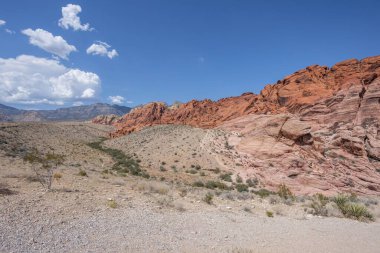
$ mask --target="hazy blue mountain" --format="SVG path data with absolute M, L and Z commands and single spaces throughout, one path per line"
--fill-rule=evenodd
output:
M 114 114 L 120 116 L 125 114 L 129 112 L 131 108 L 123 106 L 115 105 L 111 105 L 103 103 L 98 103 L 90 105 L 77 106 L 65 108 L 61 108 L 54 110 L 23 110 L 15 108 L 0 104 L 0 121 L 77 121 L 88 120 L 93 118 L 99 115 L 106 114 Z

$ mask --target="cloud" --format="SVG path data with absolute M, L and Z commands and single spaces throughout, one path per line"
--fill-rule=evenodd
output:
M 55 36 L 49 32 L 42 29 L 38 29 L 34 30 L 30 29 L 26 29 L 21 32 L 25 35 L 29 37 L 30 44 L 34 45 L 42 49 L 47 52 L 51 53 L 58 56 L 63 59 L 67 59 L 68 55 L 72 52 L 77 51 L 75 46 L 69 44 L 60 36 Z
M 15 34 L 15 31 L 11 30 L 6 28 L 5 31 L 10 34 Z
M 62 7 L 62 17 L 63 18 L 59 19 L 58 25 L 63 28 L 66 29 L 73 28 L 73 30 L 78 31 L 78 30 L 85 31 L 91 31 L 93 30 L 88 23 L 84 24 L 81 24 L 81 21 L 78 15 L 82 10 L 80 5 L 69 4 L 65 7 Z
M 97 74 L 76 69 L 71 69 L 64 66 L 59 61 L 27 55 L 21 55 L 15 58 L 7 58 L 9 59 L 0 58 L 0 102 L 26 104 L 43 104 L 62 105 L 67 102 L 73 103 L 73 102 L 95 98 L 99 92 L 101 81 Z
M 77 101 L 72 104 L 74 106 L 81 106 L 85 104 L 81 101 Z
M 108 97 L 112 104 L 123 104 L 125 100 L 125 98 L 121 96 L 110 96 Z
M 5 20 L 1 20 L 0 18 L 0 26 L 7 24 L 6 23 L 6 21 Z
M 99 41 L 94 43 L 86 50 L 87 54 L 98 55 L 102 56 L 106 56 L 111 59 L 117 56 L 119 55 L 115 49 L 109 50 L 108 50 L 111 46 L 108 44 L 104 42 Z

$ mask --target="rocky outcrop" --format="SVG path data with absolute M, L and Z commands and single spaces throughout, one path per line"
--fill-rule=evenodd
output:
M 109 114 L 111 115 L 100 115 L 96 117 L 92 120 L 93 123 L 107 125 L 111 125 L 117 122 L 121 117 L 114 114 Z
M 135 109 L 113 123 L 118 129 L 110 136 L 115 137 L 136 131 L 148 126 L 163 124 L 183 124 L 197 127 L 210 128 L 217 127 L 238 135 L 232 135 L 228 141 L 244 161 L 242 165 L 248 177 L 256 177 L 266 187 L 275 189 L 281 183 L 287 184 L 293 191 L 303 194 L 312 194 L 316 192 L 331 194 L 341 191 L 354 192 L 361 194 L 380 194 L 380 55 L 361 60 L 351 59 L 338 63 L 331 68 L 315 65 L 296 72 L 273 85 L 267 85 L 259 94 L 245 93 L 240 96 L 222 99 L 215 102 L 210 100 L 192 101 L 170 108 L 163 103 L 151 103 Z
M 304 120 L 311 120 L 326 124 L 338 122 L 356 122 L 360 124 L 365 124 L 376 119 L 379 110 L 380 86 L 380 56 L 364 59 L 360 61 L 355 59 L 348 60 L 338 63 L 330 68 L 324 66 L 314 65 L 290 75 L 273 85 L 268 85 L 257 95 L 250 93 L 245 93 L 237 97 L 226 98 L 216 101 L 207 100 L 199 101 L 193 100 L 187 103 L 177 105 L 170 108 L 163 103 L 155 102 L 135 109 L 116 122 L 117 131 L 111 134 L 114 138 L 146 127 L 161 124 L 183 124 L 205 128 L 213 128 L 227 121 L 244 115 L 255 114 L 275 114 L 288 112 L 299 116 Z
M 378 169 L 380 165 L 379 153 L 380 141 L 376 127 L 365 128 L 361 126 L 356 126 L 352 123 L 344 124 L 336 128 L 329 128 L 317 123 L 310 127 L 298 117 L 290 114 L 279 114 L 275 115 L 253 115 L 243 116 L 223 123 L 220 128 L 232 133 L 238 133 L 229 137 L 228 142 L 236 151 L 242 161 L 242 168 L 238 173 L 247 178 L 257 178 L 264 187 L 274 190 L 281 184 L 285 184 L 298 194 L 313 194 L 318 192 L 328 195 L 333 195 L 339 192 L 354 192 L 359 194 L 374 195 L 380 194 L 380 173 Z M 300 142 L 298 138 L 308 136 L 305 142 Z M 283 134 L 290 130 L 292 134 Z

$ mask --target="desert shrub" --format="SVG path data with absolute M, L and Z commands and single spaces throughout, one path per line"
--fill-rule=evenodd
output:
M 364 205 L 362 205 L 355 203 L 349 202 L 352 200 L 357 201 L 357 199 L 358 198 L 354 197 L 341 194 L 339 195 L 334 197 L 333 200 L 337 205 L 342 214 L 347 218 L 349 218 L 363 221 L 364 220 L 374 220 L 373 216 Z
M 203 201 L 210 205 L 212 204 L 213 196 L 214 198 L 213 194 L 209 193 L 207 193 L 203 199 Z
M 312 208 L 314 216 L 315 215 L 324 216 L 328 216 L 328 211 L 326 207 L 327 203 L 331 202 L 330 201 L 329 198 L 320 193 L 313 195 L 313 197 L 310 206 Z
M 15 194 L 15 192 L 9 189 L 7 184 L 3 183 L 0 183 L 0 195 L 11 195 Z
M 195 168 L 196 170 L 200 170 L 201 168 L 201 166 L 200 165 L 196 165 Z
M 219 169 L 221 168 L 216 167 L 218 168 L 216 168 L 212 170 L 215 174 L 219 174 L 221 170 Z
M 249 187 L 256 187 L 258 183 L 258 180 L 256 179 L 248 179 L 247 178 L 246 183 Z
M 332 200 L 337 204 L 338 208 L 342 210 L 347 203 L 349 202 L 349 198 L 345 195 L 340 194 L 336 196 L 335 196 Z
M 192 174 L 196 174 L 198 171 L 194 169 L 190 169 L 192 170 L 188 170 L 185 172 Z
M 372 221 L 374 219 L 373 216 L 368 210 L 365 206 L 358 204 L 354 203 L 350 203 L 345 205 L 344 205 L 342 209 L 341 210 L 343 215 L 348 218 L 359 220 L 370 220 Z
M 160 171 L 163 172 L 167 171 L 167 169 L 165 167 L 161 166 L 160 167 Z
M 206 185 L 201 181 L 195 181 L 192 185 L 195 187 L 203 187 Z
M 271 211 L 266 211 L 266 213 L 267 217 L 271 217 L 270 218 L 274 217 L 273 214 L 273 212 Z
M 206 176 L 205 172 L 201 171 L 203 172 L 200 172 L 200 176 Z
M 230 187 L 229 187 L 225 184 L 221 182 L 217 181 L 207 181 L 205 185 L 206 188 L 211 189 L 229 190 L 230 190 Z
M 24 162 L 29 162 L 32 166 L 32 168 L 42 186 L 49 190 L 51 189 L 53 181 L 53 176 L 54 172 L 59 166 L 63 164 L 64 156 L 49 152 L 45 154 L 40 153 L 37 149 L 33 149 L 31 152 L 27 153 L 24 157 Z
M 242 183 L 243 181 L 243 180 L 240 175 L 237 175 L 236 180 L 237 183 Z
M 169 191 L 169 187 L 164 183 L 157 182 L 151 181 L 147 181 L 149 182 L 141 182 L 137 185 L 137 189 L 140 191 L 144 191 L 153 193 L 157 193 L 163 195 L 167 194 Z
M 224 173 L 226 174 L 221 174 L 219 177 L 221 180 L 229 182 L 232 182 L 232 178 L 231 177 L 232 173 Z
M 57 172 L 58 173 L 54 173 L 53 176 L 53 178 L 58 181 L 62 178 L 63 175 L 62 174 Z
M 282 198 L 286 200 L 291 199 L 289 200 L 294 200 L 295 198 L 294 194 L 291 191 L 285 184 L 281 184 L 278 189 L 278 190 L 277 194 Z
M 78 175 L 80 176 L 87 177 L 88 176 L 86 171 L 81 169 L 80 168 Z
M 236 185 L 235 187 L 238 192 L 248 192 L 248 185 L 244 184 L 236 184 Z
M 262 198 L 268 197 L 268 196 L 276 193 L 273 192 L 268 190 L 263 188 L 264 189 L 260 189 L 257 191 L 251 191 L 255 194 L 261 197 Z
M 116 201 L 112 199 L 110 201 L 109 199 L 107 203 L 108 207 L 112 208 L 116 208 L 118 206 Z
M 141 162 L 137 162 L 132 156 L 126 154 L 120 150 L 110 148 L 106 148 L 101 145 L 104 140 L 106 140 L 105 138 L 101 138 L 99 141 L 86 144 L 90 147 L 101 151 L 111 156 L 115 163 L 113 164 L 112 169 L 116 171 L 121 175 L 126 174 L 124 173 L 129 173 L 136 176 L 143 176 L 141 177 L 149 178 L 149 176 L 146 172 L 142 171 L 139 164 Z M 161 163 L 164 165 L 167 163 L 163 162 Z

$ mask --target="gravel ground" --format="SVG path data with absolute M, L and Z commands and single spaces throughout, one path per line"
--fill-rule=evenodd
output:
M 22 201 L 18 204 L 2 208 L 0 218 L 0 252 L 228 252 L 234 249 L 248 249 L 252 252 L 338 252 L 352 252 L 373 253 L 378 252 L 380 245 L 379 237 L 380 229 L 380 223 L 363 223 L 344 219 L 311 217 L 307 219 L 299 220 L 293 218 L 279 217 L 270 218 L 264 217 L 257 217 L 248 213 L 217 210 L 219 209 L 180 212 L 175 210 L 159 210 L 145 204 L 127 206 L 122 208 L 110 209 L 86 210 L 69 215 L 61 213 L 59 207 L 49 206 L 36 209 L 34 201 Z

